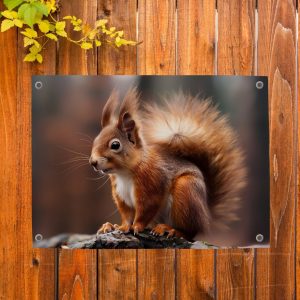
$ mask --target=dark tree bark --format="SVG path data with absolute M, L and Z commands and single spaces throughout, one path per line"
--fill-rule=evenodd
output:
M 168 238 L 164 236 L 159 237 L 151 235 L 149 230 L 145 230 L 144 232 L 134 235 L 131 233 L 125 234 L 117 230 L 112 232 L 98 235 L 68 234 L 61 234 L 48 239 L 42 240 L 34 243 L 34 247 L 45 248 L 54 247 L 58 247 L 70 249 L 133 249 L 137 248 L 146 249 L 167 248 L 198 249 L 203 249 L 214 248 L 214 247 L 205 243 L 197 241 L 192 243 L 182 238 L 172 237 L 174 238 Z

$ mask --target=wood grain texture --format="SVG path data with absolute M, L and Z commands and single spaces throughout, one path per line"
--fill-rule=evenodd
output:
M 258 299 L 293 299 L 295 295 L 295 236 L 295 206 L 296 136 L 296 121 L 295 117 L 296 99 L 295 91 L 296 85 L 296 31 L 295 6 L 293 0 L 259 1 L 258 5 L 259 21 L 258 56 L 258 74 L 269 76 L 269 105 L 270 127 L 270 164 L 271 186 L 271 214 L 270 218 L 271 248 L 267 250 L 258 250 L 257 257 L 256 294 Z
M 138 273 L 137 277 L 138 291 L 138 299 L 159 299 L 157 300 L 171 299 L 169 300 L 175 299 L 175 257 L 174 255 L 175 251 L 170 249 L 162 249 L 160 250 L 138 250 Z
M 177 0 L 178 12 L 177 55 L 177 73 L 181 75 L 190 74 L 202 74 L 213 75 L 214 71 L 215 49 L 215 5 L 214 1 L 208 0 Z
M 41 65 L 37 64 L 30 64 L 23 62 L 26 51 L 23 47 L 23 37 L 14 33 L 10 41 L 6 41 L 9 53 L 3 54 L 4 58 L 8 59 L 7 71 L 8 77 L 1 80 L 1 84 L 9 79 L 12 91 L 17 92 L 12 100 L 10 98 L 11 92 L 7 92 L 3 100 L 9 101 L 6 110 L 10 109 L 10 114 L 6 115 L 9 119 L 5 121 L 5 137 L 9 139 L 11 144 L 17 147 L 12 152 L 8 153 L 11 159 L 16 159 L 16 166 L 5 168 L 6 172 L 15 170 L 14 174 L 5 174 L 15 181 L 14 186 L 7 185 L 10 181 L 5 184 L 9 189 L 10 196 L 7 195 L 5 207 L 9 203 L 10 207 L 8 211 L 5 211 L 6 218 L 9 217 L 10 227 L 14 230 L 6 234 L 11 241 L 6 241 L 9 246 L 14 248 L 11 253 L 13 256 L 13 262 L 5 261 L 11 267 L 13 277 L 8 281 L 4 280 L 8 294 L 0 293 L 5 299 L 30 299 L 53 298 L 55 295 L 55 278 L 54 274 L 55 266 L 55 254 L 54 249 L 32 249 L 32 231 L 31 222 L 32 218 L 31 203 L 32 196 L 31 161 L 31 77 L 34 73 L 38 75 L 45 74 L 55 74 L 55 63 L 56 57 L 55 46 L 50 43 L 45 51 L 45 64 Z M 16 53 L 14 45 L 19 45 Z M 17 195 L 15 199 L 9 197 Z M 17 85 L 12 85 L 14 80 Z M 4 87 L 10 90 L 9 86 Z M 1 273 L 5 273 L 4 269 Z
M 79 46 L 72 43 L 64 39 L 60 39 L 59 45 L 59 49 L 58 66 L 59 74 L 66 74 L 70 75 L 79 74 L 83 75 L 92 74 L 97 74 L 97 50 L 93 49 L 87 51 L 83 51 Z M 74 15 L 83 20 L 88 24 L 93 25 L 96 20 L 97 12 L 97 0 L 81 1 L 83 0 L 74 0 L 70 1 L 66 0 L 61 0 L 60 3 L 61 8 L 60 11 L 60 16 Z M 78 39 L 78 33 L 73 31 L 67 26 L 68 35 L 74 39 Z
M 296 297 L 300 295 L 300 208 L 299 204 L 300 194 L 300 160 L 299 156 L 300 150 L 300 119 L 299 121 L 300 115 L 300 98 L 299 94 L 300 86 L 300 74 L 299 61 L 300 57 L 299 53 L 300 49 L 299 36 L 300 24 L 298 19 L 298 35 L 297 39 L 298 41 L 298 45 L 297 70 L 298 80 L 297 84 L 298 86 L 297 93 L 298 91 L 297 98 L 297 107 L 298 107 L 296 120 L 298 124 L 297 142 L 298 152 L 297 150 L 298 155 L 297 160 L 297 188 L 296 211 L 296 259 L 295 263 L 296 265 Z
M 69 250 L 61 250 L 58 259 L 59 264 L 58 281 L 58 294 L 60 299 L 97 299 L 97 251 L 85 250 L 67 251 Z M 58 74 L 66 74 L 97 75 L 97 58 L 95 50 L 83 51 L 81 48 L 66 41 L 62 41 L 59 45 L 58 70 Z M 75 15 L 90 24 L 94 24 L 96 20 L 97 8 L 97 0 L 85 1 L 78 0 L 70 1 L 65 0 L 60 2 L 61 6 L 60 15 Z M 70 28 L 66 29 L 70 32 Z
M 251 0 L 218 0 L 218 44 L 217 71 L 218 75 L 253 75 L 255 63 L 254 61 L 255 45 L 255 1 Z M 217 253 L 216 284 L 217 288 L 217 299 L 253 299 L 254 295 L 254 250 L 245 251 L 241 250 L 232 250 L 218 250 Z
M 60 250 L 59 255 L 59 289 L 58 298 L 63 300 L 72 299 L 97 299 L 97 263 L 96 254 L 97 250 L 87 250 L 78 249 L 74 250 Z
M 136 299 L 137 293 L 137 288 L 136 284 L 137 280 L 136 257 L 137 250 L 98 250 L 98 298 L 107 300 L 122 299 Z M 110 0 L 100 0 L 98 3 L 98 18 L 106 17 L 115 26 L 123 28 L 128 38 L 135 40 L 137 38 L 136 27 L 136 14 L 137 0 L 122 1 Z M 104 46 L 98 49 L 98 74 L 136 74 L 137 65 L 136 62 L 136 53 L 137 49 L 132 47 L 124 48 L 117 50 L 108 46 Z
M 136 25 L 136 16 L 137 0 L 128 0 L 124 1 L 110 0 L 100 0 L 98 3 L 98 18 L 107 18 L 111 24 L 117 28 L 124 30 L 127 39 L 133 40 L 137 40 Z M 129 46 L 119 49 L 108 45 L 104 45 L 98 49 L 98 74 L 136 74 L 136 56 L 137 48 Z
M 217 251 L 217 299 L 249 299 L 249 300 L 254 298 L 254 253 L 253 249 L 246 249 L 244 250 L 221 250 Z
M 111 300 L 118 299 L 136 299 L 137 292 L 136 279 L 137 268 L 136 261 L 136 250 L 99 250 L 98 263 L 98 283 L 99 299 Z
M 147 0 L 140 0 L 138 3 L 139 14 L 138 12 L 138 40 L 143 42 L 138 48 L 137 56 L 138 64 L 137 69 L 139 75 L 153 74 L 158 75 L 174 75 L 176 70 L 175 43 L 175 31 L 176 27 L 175 20 L 176 5 L 175 0 L 165 1 L 155 0 L 151 1 Z M 175 250 L 165 249 L 160 250 L 138 250 L 137 265 L 138 265 L 137 276 L 138 299 L 175 299 Z
M 177 75 L 191 75 L 200 74 L 213 75 L 215 62 L 215 5 L 214 1 L 206 0 L 181 0 L 177 1 L 178 11 L 178 25 L 177 48 Z M 176 283 L 177 299 L 211 299 L 215 296 L 214 267 L 214 250 L 199 251 L 195 250 L 176 250 Z
M 176 250 L 177 258 L 176 267 L 176 289 L 177 299 L 191 299 L 189 300 L 198 299 L 215 299 L 214 265 L 214 250 Z
M 1 265 L 0 280 L 0 299 L 15 299 L 18 292 L 15 287 L 18 285 L 24 287 L 22 279 L 17 280 L 17 274 L 22 272 L 22 266 L 19 264 L 22 253 L 17 247 L 17 242 L 14 237 L 17 236 L 20 226 L 16 226 L 18 217 L 18 209 L 17 205 L 19 202 L 17 190 L 16 171 L 18 167 L 18 160 L 14 159 L 11 154 L 18 156 L 19 152 L 17 134 L 17 65 L 14 63 L 17 59 L 17 34 L 15 29 L 7 32 L 0 34 L 0 63 L 1 67 L 0 78 L 0 99 L 1 103 L 0 132 L 0 144 L 2 160 L 2 165 L 0 169 L 0 202 L 1 208 L 0 212 L 1 226 L 1 232 L 6 234 L 1 234 L 0 243 L 0 261 Z M 1 2 L 0 9 L 4 8 Z
M 174 0 L 165 1 L 155 0 L 139 0 L 138 3 L 139 10 L 138 29 L 138 40 L 143 42 L 138 48 L 138 74 L 146 74 L 158 75 L 175 74 L 176 67 L 175 46 L 175 33 L 176 25 L 175 21 L 176 5 L 176 1 Z
M 255 44 L 254 40 L 255 36 L 255 0 L 218 0 L 218 55 L 217 59 L 218 63 L 218 75 L 254 75 L 254 54 Z

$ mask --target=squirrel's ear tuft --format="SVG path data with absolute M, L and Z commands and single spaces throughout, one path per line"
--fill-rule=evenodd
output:
M 102 116 L 101 124 L 103 128 L 104 127 L 107 126 L 112 120 L 115 115 L 116 118 L 116 112 L 119 105 L 119 96 L 117 91 L 115 90 L 114 89 L 110 96 L 103 109 Z
M 128 91 L 121 105 L 120 110 L 118 123 L 118 127 L 121 131 L 125 133 L 127 137 L 130 142 L 136 145 L 140 145 L 140 140 L 138 136 L 138 128 L 135 120 L 138 116 L 139 102 L 139 96 L 136 88 L 133 88 Z
M 119 122 L 122 121 L 123 121 L 123 116 L 126 114 L 124 113 L 128 113 L 133 117 L 135 117 L 138 111 L 139 107 L 139 95 L 136 87 L 134 87 L 129 90 L 125 96 L 120 108 L 119 117 Z

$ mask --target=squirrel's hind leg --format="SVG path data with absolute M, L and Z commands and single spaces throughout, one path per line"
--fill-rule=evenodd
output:
M 207 195 L 206 186 L 203 177 L 200 175 L 192 173 L 187 173 L 176 178 L 173 183 L 171 192 L 173 200 L 171 211 L 171 217 L 173 226 L 184 232 L 188 236 L 192 238 L 197 233 L 201 232 L 203 233 L 209 230 L 211 218 L 209 208 L 207 204 Z
M 177 230 L 166 224 L 158 224 L 151 230 L 151 234 L 155 235 L 156 236 L 162 236 L 166 233 L 167 233 L 167 237 L 170 238 L 175 236 L 178 237 L 182 237 L 186 238 L 184 234 L 181 232 Z

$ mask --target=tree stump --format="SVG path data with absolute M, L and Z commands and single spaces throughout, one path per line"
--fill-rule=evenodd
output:
M 43 248 L 50 248 L 55 247 L 67 249 L 153 249 L 166 248 L 189 249 L 206 249 L 215 248 L 215 247 L 199 241 L 193 242 L 188 241 L 183 238 L 173 237 L 168 239 L 166 235 L 157 237 L 151 234 L 149 229 L 135 235 L 131 233 L 124 233 L 118 230 L 108 233 L 97 235 L 73 234 L 62 234 L 43 240 L 34 242 L 34 247 Z

